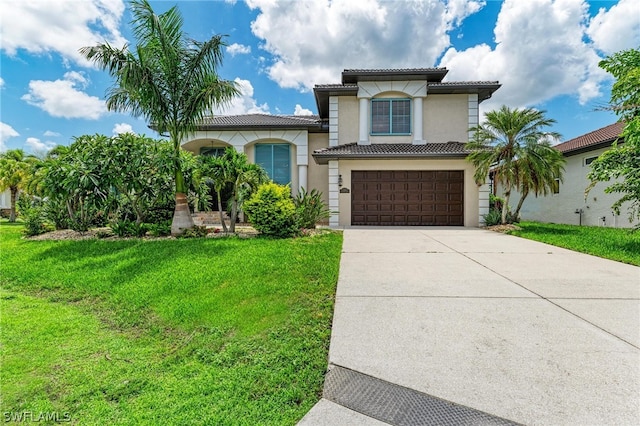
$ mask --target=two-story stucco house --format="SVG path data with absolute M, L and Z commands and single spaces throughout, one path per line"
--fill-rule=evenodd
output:
M 427 225 L 479 226 L 489 207 L 489 185 L 478 186 L 473 179 L 474 167 L 464 159 L 468 153 L 463 146 L 470 138 L 469 128 L 478 124 L 478 106 L 500 87 L 499 82 L 442 82 L 448 71 L 444 68 L 420 68 L 422 69 L 344 70 L 341 83 L 316 85 L 314 91 L 318 112 L 318 116 L 281 116 L 256 114 L 237 116 L 215 116 L 203 123 L 195 134 L 183 142 L 183 148 L 196 154 L 215 155 L 229 145 L 247 154 L 249 160 L 261 164 L 276 183 L 290 183 L 295 194 L 300 188 L 317 189 L 323 193 L 331 211 L 330 225 L 336 227 L 355 225 Z

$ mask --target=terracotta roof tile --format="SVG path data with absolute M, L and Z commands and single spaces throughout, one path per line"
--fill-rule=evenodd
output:
M 617 139 L 622 132 L 624 125 L 622 122 L 617 122 L 612 124 L 559 144 L 554 147 L 560 151 L 560 152 L 567 153 L 607 143 L 611 143 Z
M 344 72 L 351 73 L 367 74 L 390 73 L 421 73 L 439 71 L 445 71 L 448 69 L 441 67 L 432 67 L 430 68 L 403 68 L 381 69 L 344 69 Z
M 287 115 L 251 114 L 244 115 L 218 115 L 205 118 L 199 126 L 201 128 L 256 127 L 299 127 L 320 126 L 320 117 L 316 115 L 301 116 Z
M 465 157 L 470 151 L 466 150 L 464 143 L 458 142 L 448 142 L 446 143 L 429 143 L 422 145 L 416 145 L 408 143 L 384 143 L 365 145 L 359 145 L 356 143 L 352 143 L 315 150 L 312 155 L 318 163 L 326 163 L 329 159 L 350 158 L 404 158 L 437 157 Z

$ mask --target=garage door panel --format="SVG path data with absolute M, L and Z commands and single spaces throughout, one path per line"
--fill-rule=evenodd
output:
M 352 225 L 463 225 L 464 221 L 463 209 L 464 171 L 352 171 Z

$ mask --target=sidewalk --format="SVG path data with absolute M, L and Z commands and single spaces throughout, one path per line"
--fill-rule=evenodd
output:
M 379 420 L 393 424 L 417 424 L 401 417 L 404 411 L 417 410 L 430 400 L 450 402 L 450 408 L 494 417 L 495 422 L 508 421 L 525 424 L 640 424 L 640 268 L 518 238 L 473 228 L 361 229 L 345 230 L 329 358 L 330 370 L 357 372 L 365 381 L 375 377 L 386 391 L 374 394 L 376 401 L 364 402 L 356 383 L 337 380 L 344 386 L 355 386 L 352 399 L 342 392 L 339 402 L 322 399 L 299 424 L 306 425 L 382 424 Z M 421 401 L 412 405 L 398 398 L 399 393 Z M 336 392 L 325 389 L 325 398 L 337 399 Z M 436 424 L 454 424 L 443 418 L 432 418 Z M 447 405 L 437 415 L 447 415 Z

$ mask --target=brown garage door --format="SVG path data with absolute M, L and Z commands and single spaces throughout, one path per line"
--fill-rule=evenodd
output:
M 393 225 L 404 226 L 408 225 L 425 226 L 437 225 L 442 226 L 462 226 L 464 222 L 463 202 L 464 182 L 464 171 L 446 171 L 352 171 L 352 212 L 351 221 L 352 225 Z

